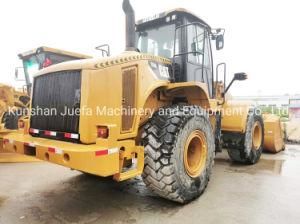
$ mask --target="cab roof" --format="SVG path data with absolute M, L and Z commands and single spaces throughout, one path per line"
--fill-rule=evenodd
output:
M 211 29 L 211 27 L 203 20 L 193 13 L 186 9 L 182 8 L 177 8 L 170 10 L 157 14 L 156 14 L 153 16 L 142 19 L 137 21 L 136 24 L 137 26 L 142 25 L 150 24 L 156 20 L 162 19 L 175 14 L 181 14 L 183 15 L 192 17 L 195 21 L 195 22 L 199 22 L 206 26 L 210 31 Z
M 93 58 L 90 56 L 73 52 L 63 50 L 59 49 L 52 48 L 44 46 L 43 46 L 27 51 L 23 53 L 18 54 L 19 58 L 22 59 L 26 58 L 38 53 L 45 52 L 49 52 L 61 55 L 69 56 L 75 58 L 80 59 L 84 59 Z

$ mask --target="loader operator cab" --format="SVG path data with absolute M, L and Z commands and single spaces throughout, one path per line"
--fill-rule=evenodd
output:
M 28 93 L 30 93 L 30 91 L 33 79 L 33 75 L 40 70 L 53 65 L 64 62 L 74 60 L 82 59 L 91 58 L 90 56 L 61 50 L 47 47 L 41 47 L 25 52 L 18 55 L 20 59 L 21 59 L 23 63 L 23 67 L 16 68 L 15 73 L 15 78 L 21 80 L 19 73 L 21 68 L 25 80 Z
M 167 58 L 172 61 L 172 81 L 177 82 L 183 82 L 194 81 L 206 83 L 211 98 L 215 98 L 214 81 L 215 83 L 212 53 L 212 41 L 215 41 L 217 51 L 220 50 L 224 47 L 224 29 L 213 29 L 205 22 L 196 16 L 184 9 L 176 9 L 138 21 L 136 25 L 136 47 L 138 51 Z

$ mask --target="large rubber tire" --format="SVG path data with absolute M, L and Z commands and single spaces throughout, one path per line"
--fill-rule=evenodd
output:
M 228 149 L 227 147 L 228 154 L 232 161 L 247 164 L 254 164 L 258 162 L 261 156 L 263 150 L 264 134 L 264 126 L 263 119 L 261 115 L 258 110 L 252 109 L 254 110 L 250 110 L 248 115 L 246 127 L 246 132 L 242 135 L 240 135 L 240 137 L 235 145 L 229 144 Z M 260 135 L 261 140 L 259 146 L 255 147 L 253 143 L 254 139 L 253 131 L 254 125 L 258 124 L 257 123 L 260 125 L 261 129 L 261 137 Z M 225 142 L 227 141 L 228 143 L 228 140 L 224 140 Z
M 142 137 L 145 148 L 145 165 L 142 177 L 147 187 L 160 196 L 170 200 L 182 203 L 186 203 L 200 196 L 207 186 L 212 170 L 215 154 L 214 138 L 212 128 L 208 117 L 204 110 L 197 106 L 173 106 L 159 110 L 164 113 L 158 112 L 146 123 Z M 204 167 L 201 173 L 195 177 L 191 177 L 186 171 L 184 163 L 184 150 L 185 144 L 190 134 L 196 131 L 200 131 L 205 135 L 207 152 Z
M 17 113 L 6 112 L 3 117 L 2 122 L 4 123 L 4 127 L 7 129 L 14 130 L 18 129 L 18 121 L 20 117 Z

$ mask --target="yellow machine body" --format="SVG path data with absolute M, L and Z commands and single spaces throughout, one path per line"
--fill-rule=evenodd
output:
M 172 82 L 171 67 L 172 61 L 166 58 L 138 52 L 134 50 L 132 38 L 135 24 L 132 17 L 130 22 L 131 13 L 127 13 L 126 20 L 127 27 L 126 31 L 127 35 L 126 51 L 118 56 L 103 58 L 89 58 L 57 64 L 43 69 L 36 74 L 33 89 L 33 97 L 41 96 L 44 90 L 52 95 L 58 91 L 57 97 L 64 97 L 64 86 L 54 83 L 49 87 L 45 81 L 41 86 L 39 94 L 34 92 L 38 80 L 54 74 L 58 77 L 67 71 L 73 77 L 78 77 L 78 87 L 71 86 L 74 91 L 76 90 L 74 103 L 71 107 L 79 109 L 78 120 L 75 133 L 64 133 L 56 132 L 60 128 L 38 130 L 31 126 L 35 118 L 31 117 L 24 121 L 25 126 L 17 132 L 7 134 L 3 142 L 5 149 L 27 155 L 34 156 L 42 160 L 101 176 L 114 176 L 115 180 L 120 181 L 142 174 L 144 165 L 144 148 L 141 142 L 143 128 L 146 123 L 158 109 L 180 103 L 191 105 L 196 105 L 206 110 L 210 117 L 210 122 L 214 132 L 221 136 L 221 131 L 240 134 L 245 133 L 248 114 L 251 107 L 250 104 L 224 100 L 224 84 L 215 80 L 211 85 L 216 87 L 216 93 L 209 91 L 208 84 L 204 80 L 200 81 Z M 178 9 L 159 15 L 167 21 L 177 18 L 175 16 L 167 17 L 172 12 L 185 15 L 189 18 L 195 18 L 194 15 L 182 9 Z M 66 136 L 73 135 L 77 136 L 75 141 L 65 140 Z M 248 77 L 241 73 L 237 75 L 237 80 L 244 80 Z M 61 106 L 66 102 L 58 98 L 54 104 Z M 124 1 L 123 9 L 132 10 L 128 5 L 128 1 Z M 99 136 L 99 129 L 107 133 L 107 137 Z M 134 164 L 133 168 L 127 169 L 128 160 Z M 44 123 L 43 128 L 47 128 L 49 120 Z M 50 96 L 42 101 L 49 101 Z M 221 114 L 222 122 L 218 123 Z M 199 17 L 198 22 L 204 23 Z M 72 90 L 66 94 L 73 94 Z M 75 97 L 79 95 L 79 100 Z
M 67 70 L 81 70 L 81 93 L 79 131 L 81 143 L 71 143 L 58 140 L 33 137 L 29 135 L 29 123 L 26 124 L 24 130 L 6 135 L 4 144 L 6 149 L 28 155 L 34 155 L 40 159 L 75 169 L 101 176 L 109 176 L 113 175 L 115 180 L 120 181 L 133 177 L 142 173 L 144 162 L 144 148 L 140 145 L 139 141 L 143 124 L 161 107 L 171 105 L 173 100 L 177 97 L 186 99 L 188 104 L 198 105 L 211 112 L 211 124 L 215 127 L 214 112 L 222 110 L 221 99 L 210 99 L 206 84 L 199 82 L 172 83 L 167 80 L 160 80 L 149 67 L 149 61 L 168 66 L 170 61 L 164 58 L 135 52 L 125 52 L 119 56 L 101 59 L 88 59 L 59 64 L 44 69 L 37 73 L 36 77 L 55 72 Z M 242 115 L 230 114 L 225 115 L 224 129 L 243 133 L 245 129 L 245 121 L 249 109 L 245 105 L 242 110 Z M 100 125 L 109 128 L 109 135 L 107 139 L 97 138 L 97 129 Z M 135 168 L 129 171 L 125 170 L 126 160 L 136 159 L 137 163 Z M 119 114 L 123 110 L 129 108 L 140 108 L 131 115 L 125 113 Z M 224 106 L 228 111 L 232 107 L 239 107 L 232 103 Z M 111 151 L 112 154 L 104 154 Z M 229 125 L 233 121 L 232 126 Z
M 31 113 L 28 119 L 22 119 L 23 126 L 14 132 L 6 134 L 3 140 L 3 147 L 8 150 L 84 172 L 104 177 L 111 176 L 118 182 L 143 174 L 145 184 L 159 195 L 168 199 L 183 203 L 187 202 L 201 195 L 207 184 L 212 167 L 215 153 L 222 151 L 222 146 L 227 149 L 232 160 L 250 164 L 258 162 L 262 151 L 263 131 L 262 117 L 253 114 L 254 110 L 251 104 L 226 100 L 226 94 L 233 82 L 247 79 L 247 73 L 236 73 L 228 86 L 218 79 L 220 66 L 224 66 L 224 80 L 226 80 L 226 66 L 223 62 L 217 66 L 216 81 L 214 79 L 210 44 L 210 40 L 215 40 L 217 49 L 223 49 L 224 29 L 212 29 L 204 21 L 185 10 L 178 9 L 135 23 L 134 11 L 128 0 L 123 0 L 123 7 L 126 17 L 126 50 L 122 54 L 110 57 L 109 46 L 103 45 L 98 48 L 103 54 L 103 58 L 87 58 L 61 63 L 44 68 L 35 74 L 32 91 Z M 179 28 L 195 26 L 195 33 L 179 32 L 178 46 L 184 52 L 176 52 L 176 36 L 167 30 L 170 39 L 163 43 L 155 44 L 153 37 L 159 41 L 164 40 L 164 36 L 159 33 L 152 35 L 153 30 L 162 32 L 152 26 L 156 24 L 165 29 L 164 24 L 170 24 L 169 28 L 174 29 L 176 34 Z M 149 37 L 139 48 L 136 44 L 145 37 Z M 203 26 L 203 33 L 198 35 L 198 30 Z M 38 108 L 42 109 L 41 114 L 36 114 Z M 178 22 L 188 23 L 178 27 Z M 269 131 L 276 126 L 266 126 Z M 189 36 L 195 41 L 188 43 Z M 147 29 L 143 30 L 149 21 L 150 25 Z M 140 39 L 136 42 L 137 35 Z

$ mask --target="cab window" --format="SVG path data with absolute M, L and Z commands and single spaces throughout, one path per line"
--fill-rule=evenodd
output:
M 188 52 L 192 52 L 188 54 L 188 61 L 192 63 L 201 64 L 203 64 L 204 50 L 204 45 L 205 33 L 203 28 L 198 25 L 189 25 L 191 26 L 187 26 L 188 47 Z
M 169 24 L 162 26 L 153 28 L 149 28 L 143 31 L 137 32 L 137 47 L 142 53 L 146 53 L 167 58 L 172 58 L 174 54 L 174 40 L 175 24 Z M 178 48 L 178 44 L 179 42 L 177 39 L 175 48 Z

